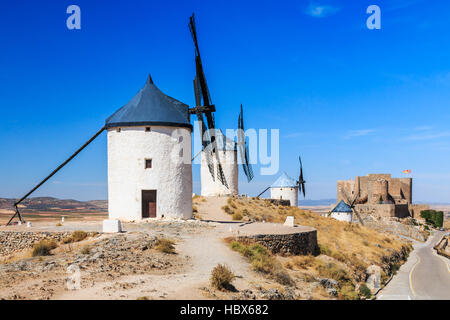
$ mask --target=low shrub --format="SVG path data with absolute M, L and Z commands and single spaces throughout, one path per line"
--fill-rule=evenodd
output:
M 317 270 L 322 277 L 330 278 L 335 280 L 342 284 L 349 282 L 351 282 L 351 278 L 346 270 L 345 270 L 334 263 L 330 262 L 330 263 L 319 264 L 317 268 Z
M 219 290 L 231 290 L 232 288 L 232 281 L 234 280 L 235 276 L 231 270 L 226 266 L 221 264 L 218 264 L 212 271 L 211 273 L 210 282 L 212 286 L 213 287 Z
M 233 212 L 228 205 L 224 205 L 223 207 L 222 205 L 222 210 L 226 213 L 231 215 L 232 213 L 233 215 Z
M 175 252 L 174 241 L 169 239 L 161 238 L 162 239 L 158 239 L 155 246 L 155 249 L 161 252 L 170 254 L 174 254 Z
M 315 265 L 316 262 L 314 257 L 311 255 L 308 255 L 304 256 L 298 256 L 292 259 L 295 266 L 300 268 L 302 269 L 306 269 Z
M 72 232 L 71 236 L 65 238 L 61 241 L 65 244 L 69 243 L 78 242 L 83 240 L 87 238 L 87 233 L 84 231 L 79 230 Z
M 51 254 L 51 250 L 55 249 L 57 246 L 56 242 L 53 240 L 42 240 L 34 245 L 32 251 L 32 255 L 33 257 L 38 256 L 47 256 Z
M 242 220 L 243 216 L 240 212 L 236 212 L 232 214 L 232 220 L 236 221 L 241 220 Z
M 86 255 L 90 254 L 91 251 L 89 246 L 85 246 L 85 248 L 84 246 L 80 252 L 82 254 Z
M 283 268 L 280 262 L 278 262 L 274 256 L 269 252 L 267 248 L 261 245 L 256 243 L 250 244 L 245 244 L 235 241 L 231 242 L 231 249 L 236 251 L 240 253 L 249 260 L 252 266 L 253 270 L 269 275 L 273 279 L 281 284 L 285 285 L 289 285 L 293 283 L 289 275 Z
M 367 286 L 367 285 L 363 283 L 360 287 L 359 290 L 360 295 L 366 298 L 366 299 L 370 299 L 372 296 L 371 291 Z
M 420 216 L 425 219 L 426 223 L 431 225 L 435 228 L 440 228 L 443 226 L 444 218 L 443 213 L 442 211 L 430 210 L 425 210 L 421 211 Z
M 338 289 L 338 298 L 341 300 L 359 300 L 359 296 L 357 292 L 355 290 L 354 286 L 350 284 L 346 284 L 348 285 L 344 285 L 339 291 Z

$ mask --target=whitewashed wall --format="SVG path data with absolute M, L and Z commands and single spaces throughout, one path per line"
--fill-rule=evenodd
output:
M 275 188 L 271 187 L 270 190 L 270 195 L 271 199 L 277 199 L 290 200 L 290 205 L 293 206 L 298 206 L 298 187 L 291 187 Z
M 188 219 L 192 217 L 192 175 L 191 152 L 191 133 L 189 129 L 169 127 L 151 127 L 151 132 L 146 132 L 144 127 L 122 127 L 119 132 L 116 128 L 108 129 L 108 195 L 109 215 L 110 219 L 118 219 L 126 221 L 142 220 L 142 190 L 157 190 L 157 217 L 176 218 Z M 152 159 L 152 169 L 145 169 L 145 159 Z
M 351 222 L 352 222 L 352 213 L 340 212 L 332 212 L 330 216 L 335 219 L 340 221 Z
M 210 156 L 214 164 L 214 168 L 215 182 L 213 179 L 208 167 L 204 150 L 201 155 L 201 196 L 213 196 L 238 195 L 238 175 L 237 150 L 231 150 L 225 151 L 221 150 L 219 153 L 219 159 L 229 188 L 225 187 L 217 178 L 217 162 L 214 155 Z

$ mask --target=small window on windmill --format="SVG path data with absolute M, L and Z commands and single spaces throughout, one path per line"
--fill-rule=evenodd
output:
M 145 169 L 149 169 L 152 168 L 152 159 L 145 159 Z
M 151 132 L 151 127 L 146 127 L 145 130 L 145 132 Z

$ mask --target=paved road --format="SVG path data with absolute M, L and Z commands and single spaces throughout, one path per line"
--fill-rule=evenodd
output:
M 430 237 L 426 243 L 418 243 L 414 244 L 414 250 L 410 255 L 409 259 L 400 269 L 397 274 L 387 286 L 377 294 L 377 299 L 382 300 L 410 300 L 414 299 L 423 300 L 431 299 L 450 300 L 450 261 L 443 257 L 437 255 L 432 247 L 441 239 L 444 232 L 435 232 L 434 236 Z

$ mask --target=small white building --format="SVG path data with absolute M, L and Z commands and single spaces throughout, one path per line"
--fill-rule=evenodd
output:
M 270 186 L 270 195 L 271 199 L 286 200 L 290 200 L 290 206 L 298 206 L 298 184 L 295 180 L 290 178 L 284 171 L 281 176 Z
M 331 212 L 331 217 L 337 220 L 351 223 L 352 221 L 352 216 L 353 216 L 351 207 L 342 200 L 341 200 Z
M 216 155 L 211 152 L 212 148 L 206 148 L 201 154 L 201 196 L 229 196 L 238 194 L 238 171 L 237 150 L 237 146 L 236 142 L 226 137 L 220 129 L 215 129 L 215 136 L 219 161 L 221 165 L 227 185 L 226 187 L 217 177 L 218 165 Z M 208 153 L 210 160 L 214 167 L 214 180 L 211 174 L 208 165 L 207 157 L 206 153 Z
M 189 117 L 189 106 L 166 95 L 157 88 L 149 75 L 146 85 L 136 94 L 132 100 L 106 120 L 108 156 L 108 202 L 109 218 L 127 221 L 137 221 L 146 218 L 177 218 L 188 219 L 192 217 L 192 183 L 191 138 L 192 127 Z

